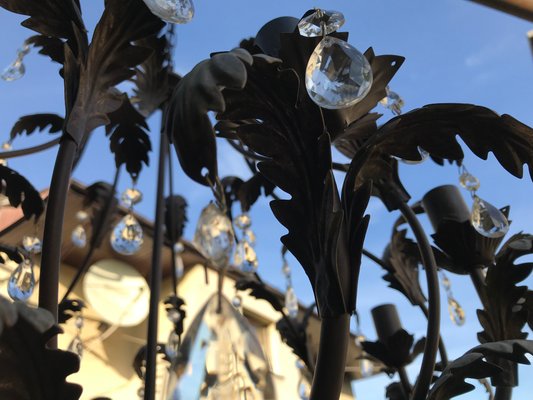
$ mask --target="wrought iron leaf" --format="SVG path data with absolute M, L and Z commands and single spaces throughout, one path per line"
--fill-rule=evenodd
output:
M 58 324 L 62 324 L 66 322 L 70 319 L 77 313 L 81 312 L 83 308 L 86 308 L 85 304 L 82 300 L 78 299 L 63 299 L 58 305 Z
M 169 240 L 176 242 L 182 237 L 185 226 L 187 222 L 187 203 L 185 198 L 179 195 L 173 195 L 175 196 L 165 198 L 165 218 L 166 235 Z
M 5 194 L 8 198 L 11 206 L 16 207 L 21 206 L 25 218 L 29 219 L 33 216 L 37 220 L 44 210 L 44 203 L 40 196 L 39 192 L 33 187 L 29 181 L 17 172 L 5 166 L 0 165 L 0 177 L 1 193 Z
M 428 400 L 447 400 L 451 398 L 469 392 L 475 388 L 464 380 L 470 378 L 478 379 L 490 377 L 491 378 L 497 378 L 502 372 L 501 368 L 488 360 L 504 360 L 516 363 L 529 364 L 529 360 L 525 356 L 526 353 L 533 354 L 533 341 L 525 340 L 508 340 L 504 341 L 492 342 L 475 347 L 457 359 L 449 363 L 432 387 L 428 395 Z
M 252 177 L 245 181 L 237 177 L 227 177 L 223 178 L 222 183 L 226 192 L 226 202 L 229 210 L 234 201 L 239 201 L 243 212 L 249 211 L 251 207 L 263 193 L 266 197 L 271 194 L 275 187 L 271 182 L 266 179 L 262 174 L 256 172 Z
M 388 338 L 385 342 L 379 341 L 374 342 L 370 341 L 366 341 L 362 342 L 362 346 L 365 352 L 369 354 L 373 357 L 379 360 L 389 368 L 397 369 L 403 367 L 413 361 L 417 355 L 421 353 L 425 344 L 425 338 L 419 340 L 413 348 L 414 337 L 402 328 Z
M 249 290 L 249 294 L 257 299 L 264 300 L 271 304 L 271 305 L 276 311 L 281 312 L 283 311 L 283 305 L 279 298 L 278 294 L 277 294 L 270 289 L 260 280 L 256 278 L 247 277 L 243 277 L 238 280 L 235 285 L 237 290 L 245 291 Z
M 23 116 L 19 118 L 10 131 L 10 139 L 13 140 L 19 135 L 30 135 L 37 130 L 42 131 L 47 129 L 49 133 L 56 133 L 62 131 L 64 120 L 60 115 L 44 113 L 46 114 L 35 114 Z
M 132 365 L 135 372 L 140 379 L 144 379 L 144 375 L 145 367 L 147 352 L 147 346 L 145 345 L 140 347 L 135 356 Z M 166 353 L 165 348 L 165 343 L 157 343 L 156 348 L 156 354 L 162 354 L 164 359 L 170 362 L 170 360 Z
M 171 311 L 178 313 L 179 317 L 178 321 L 173 322 L 174 326 L 173 327 L 174 331 L 178 336 L 181 344 L 181 337 L 184 331 L 184 322 L 186 317 L 185 302 L 182 298 L 175 295 L 170 295 L 172 296 L 167 297 L 164 302 L 167 313 Z M 168 359 L 170 357 L 167 355 Z
M 113 220 L 113 216 L 117 209 L 118 205 L 118 201 L 115 196 L 115 192 L 113 186 L 106 182 L 97 182 L 87 187 L 87 194 L 85 202 L 85 207 L 91 207 L 93 210 L 91 221 L 92 228 L 91 247 L 99 248 L 105 237 L 111 229 L 111 224 Z
M 243 49 L 236 49 L 230 52 L 214 54 L 211 58 L 200 63 L 180 81 L 173 93 L 170 101 L 166 124 L 167 131 L 171 137 L 184 172 L 192 179 L 206 186 L 205 168 L 211 182 L 215 182 L 217 174 L 216 147 L 214 132 L 208 115 L 208 111 L 223 112 L 226 106 L 222 92 L 229 89 L 234 90 L 242 89 L 246 82 L 247 76 L 246 65 L 252 62 L 250 54 Z
M 386 393 L 385 395 L 387 400 L 408 400 L 408 397 L 406 395 L 400 382 L 393 382 L 386 387 Z
M 21 263 L 24 259 L 23 254 L 22 256 L 23 250 L 15 246 L 12 246 L 5 244 L 0 243 L 0 252 L 5 253 L 8 257 L 11 260 L 17 263 Z M 4 263 L 9 260 L 4 258 L 4 257 L 0 255 L 0 262 Z
M 85 136 L 97 127 L 109 123 L 108 114 L 117 110 L 123 103 L 110 88 L 134 76 L 134 68 L 152 54 L 152 50 L 132 44 L 133 42 L 158 33 L 164 25 L 160 19 L 150 12 L 142 0 L 108 0 L 103 14 L 95 29 L 93 37 L 87 53 L 87 58 L 83 61 L 80 69 L 79 84 L 74 102 L 67 121 L 67 131 L 77 143 L 82 142 Z
M 64 64 L 65 57 L 64 52 L 64 41 L 56 37 L 49 36 L 43 35 L 34 35 L 27 39 L 27 42 L 35 47 L 40 49 L 38 53 L 45 56 L 48 56 L 51 60 L 60 64 Z

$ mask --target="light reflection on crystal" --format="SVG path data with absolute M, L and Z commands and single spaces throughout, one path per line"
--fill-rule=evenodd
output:
M 373 365 L 371 361 L 365 358 L 363 358 L 359 360 L 359 365 L 361 377 L 364 378 L 368 377 L 373 375 Z
M 464 324 L 466 319 L 466 317 L 465 313 L 463 309 L 460 305 L 455 299 L 450 297 L 449 299 L 448 297 L 448 310 L 450 317 L 452 321 L 455 325 L 460 326 Z
M 256 241 L 256 236 L 254 232 L 250 229 L 245 229 L 243 233 L 243 239 L 247 241 L 251 246 L 254 246 Z
M 86 232 L 84 227 L 81 224 L 76 226 L 73 230 L 71 234 L 71 241 L 74 246 L 79 248 L 83 248 L 86 246 L 87 242 L 87 237 Z
M 387 96 L 380 100 L 380 104 L 389 109 L 393 114 L 398 115 L 402 114 L 402 109 L 404 105 L 404 100 L 395 92 L 390 90 L 388 86 L 385 88 Z
M 4 69 L 2 73 L 1 78 L 5 81 L 9 82 L 17 80 L 23 77 L 25 73 L 25 67 L 21 60 L 16 60 L 11 64 Z
M 465 189 L 471 192 L 474 192 L 478 190 L 480 186 L 480 182 L 478 178 L 468 172 L 468 171 L 464 170 L 459 177 L 459 181 L 461 186 Z
M 220 399 L 276 399 L 268 363 L 253 329 L 244 317 L 222 296 L 221 309 L 217 314 L 218 297 L 214 295 L 197 315 L 189 328 L 181 346 L 179 354 L 172 364 L 169 382 L 166 391 L 166 400 L 190 399 L 209 400 Z
M 173 330 L 172 329 L 165 345 L 165 352 L 168 357 L 172 360 L 176 358 L 178 354 L 178 351 L 180 343 L 180 339 L 178 334 Z
M 131 214 L 126 214 L 114 228 L 110 237 L 110 243 L 113 249 L 117 252 L 124 255 L 130 255 L 136 253 L 140 248 L 143 242 L 143 230 L 136 218 Z
M 486 237 L 493 238 L 498 238 L 504 236 L 509 229 L 509 222 L 503 213 L 493 205 L 478 197 L 479 196 L 474 196 L 474 201 L 471 216 L 471 221 L 472 225 L 476 230 L 477 232 Z
M 81 358 L 83 355 L 83 343 L 81 337 L 77 334 L 72 340 L 68 346 L 67 350 L 73 353 L 78 355 Z
M 192 0 L 143 0 L 151 12 L 166 22 L 184 24 L 192 20 L 194 13 L 194 6 Z
M 301 19 L 298 24 L 299 34 L 306 37 L 315 37 L 327 35 L 336 31 L 345 23 L 345 19 L 342 13 L 337 11 L 317 9 L 315 12 Z
M 217 206 L 212 203 L 203 209 L 198 221 L 193 242 L 200 251 L 217 266 L 222 268 L 228 266 L 234 243 L 234 236 L 231 221 Z
M 24 249 L 28 252 L 32 254 L 38 254 L 41 252 L 42 248 L 42 244 L 39 238 L 35 236 L 25 235 L 22 240 L 22 245 Z
M 35 279 L 32 262 L 26 258 L 13 270 L 8 281 L 8 288 L 7 288 L 9 296 L 14 300 L 23 301 L 27 301 L 33 293 L 35 286 Z
M 133 205 L 137 204 L 142 201 L 143 195 L 142 197 L 142 192 L 135 188 L 128 188 L 122 193 L 121 198 L 122 205 L 128 208 L 132 207 Z
M 306 70 L 305 83 L 308 94 L 315 103 L 321 107 L 329 109 L 337 109 L 349 107 L 361 101 L 370 90 L 373 78 L 371 66 L 365 56 L 345 41 L 332 37 L 326 36 L 317 46 L 309 59 Z
M 296 318 L 298 315 L 298 300 L 294 290 L 292 286 L 288 286 L 285 295 L 285 309 L 286 307 L 288 313 L 291 318 Z
M 235 251 L 234 258 L 234 262 L 235 266 L 239 267 L 243 272 L 255 272 L 258 267 L 258 262 L 256 253 L 252 246 L 245 240 L 241 240 L 237 245 Z

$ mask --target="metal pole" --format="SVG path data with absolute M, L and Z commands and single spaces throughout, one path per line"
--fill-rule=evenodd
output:
M 77 149 L 77 145 L 75 141 L 68 136 L 64 134 L 58 151 L 52 176 L 47 206 L 43 238 L 43 251 L 41 259 L 39 291 L 39 307 L 47 310 L 51 312 L 56 322 L 58 317 L 58 293 L 59 275 L 64 214 L 70 179 L 73 164 Z M 57 348 L 57 337 L 54 336 L 48 344 L 50 348 Z
M 164 197 L 165 175 L 166 157 L 168 150 L 168 140 L 165 128 L 165 114 L 163 111 L 160 141 L 156 203 L 154 230 L 152 256 L 152 266 L 150 278 L 150 304 L 148 322 L 147 342 L 146 365 L 145 381 L 144 400 L 154 400 L 156 392 L 156 374 L 157 352 L 158 318 L 158 311 L 161 288 L 162 273 L 161 262 L 161 252 L 163 244 L 163 240 L 164 212 L 165 208 Z
M 437 268 L 433 252 L 426 236 L 415 214 L 409 206 L 405 203 L 400 201 L 398 205 L 402 214 L 411 228 L 418 244 L 426 274 L 427 279 L 429 311 L 426 338 L 426 343 L 418 380 L 414 389 L 413 400 L 425 400 L 433 375 L 439 342 L 440 318 L 440 304 L 439 285 L 437 273 Z

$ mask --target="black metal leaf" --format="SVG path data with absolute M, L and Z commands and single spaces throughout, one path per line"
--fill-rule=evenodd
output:
M 12 246 L 5 244 L 0 243 L 0 252 L 4 253 L 8 256 L 10 260 L 14 261 L 17 263 L 21 263 L 24 259 L 23 255 L 21 254 L 25 251 L 24 250 L 14 246 Z M 5 263 L 7 260 L 3 257 L 0 254 L 0 262 Z
M 386 391 L 385 395 L 388 400 L 408 400 L 408 397 L 406 395 L 400 382 L 393 382 L 386 387 Z
M 56 133 L 62 131 L 64 120 L 61 116 L 54 114 L 46 114 L 35 114 L 23 116 L 19 118 L 10 131 L 10 139 L 13 140 L 19 135 L 30 135 L 37 130 L 41 131 L 45 130 L 49 125 L 48 132 L 51 133 Z
M 91 247 L 99 248 L 103 240 L 111 229 L 111 224 L 113 220 L 113 216 L 117 209 L 118 205 L 118 201 L 115 196 L 115 192 L 112 186 L 106 182 L 95 182 L 87 188 L 87 195 L 84 203 L 85 207 L 91 207 L 93 211 L 91 221 L 92 228 Z
M 78 299 L 63 299 L 58 305 L 58 324 L 62 324 L 66 322 L 70 319 L 77 313 L 81 312 L 83 308 L 86 308 L 85 304 L 82 300 Z
M 457 359 L 449 363 L 438 379 L 435 382 L 428 395 L 428 400 L 447 400 L 451 398 L 469 392 L 475 388 L 464 380 L 470 378 L 479 379 L 488 377 L 495 378 L 502 373 L 502 369 L 498 366 L 487 360 L 504 360 L 511 361 L 516 363 L 529 364 L 529 360 L 525 356 L 526 353 L 533 354 L 533 341 L 525 340 L 508 340 L 504 341 L 492 342 L 475 347 Z
M 110 88 L 132 77 L 135 73 L 134 68 L 152 54 L 152 50 L 132 44 L 133 42 L 158 33 L 164 25 L 160 19 L 150 12 L 142 0 L 108 0 L 103 14 L 97 25 L 90 45 L 87 52 L 87 57 L 80 69 L 79 84 L 73 104 L 67 120 L 67 132 L 78 143 L 82 142 L 87 134 L 99 126 L 109 124 L 108 114 L 116 110 L 121 106 L 122 102 Z
M 40 196 L 39 192 L 35 189 L 27 179 L 8 167 L 0 165 L 0 178 L 1 192 L 7 196 L 12 207 L 18 207 L 20 204 L 25 218 L 30 219 L 33 215 L 37 221 L 44 209 L 44 203 Z
M 238 280 L 235 284 L 236 289 L 242 291 L 249 291 L 249 294 L 257 299 L 261 299 L 267 301 L 276 311 L 281 312 L 283 311 L 283 305 L 280 300 L 278 295 L 270 289 L 260 280 L 255 277 L 243 277 Z
M 181 79 L 174 92 L 170 101 L 166 124 L 167 131 L 172 138 L 179 160 L 184 171 L 190 178 L 203 185 L 207 185 L 204 168 L 208 172 L 210 181 L 215 182 L 217 174 L 216 147 L 214 132 L 208 115 L 208 111 L 223 112 L 226 106 L 222 92 L 225 88 L 237 90 L 242 89 L 246 82 L 247 77 L 246 64 L 251 64 L 252 60 L 249 53 L 241 49 L 236 49 L 227 53 L 219 53 L 195 66 L 191 72 Z
M 27 39 L 26 42 L 41 50 L 37 52 L 42 55 L 48 56 L 51 60 L 60 64 L 64 64 L 65 59 L 64 50 L 64 41 L 56 37 L 49 36 L 43 35 L 34 35 Z
M 414 337 L 402 328 L 388 338 L 385 342 L 379 341 L 374 342 L 370 341 L 366 341 L 362 342 L 362 346 L 365 352 L 379 360 L 389 368 L 396 369 L 403 367 L 413 361 L 416 356 L 422 351 L 425 344 L 425 338 L 418 341 L 413 348 Z
M 181 195 L 173 195 L 175 196 L 165 198 L 165 224 L 166 230 L 165 232 L 168 239 L 174 242 L 178 241 L 182 237 L 186 222 L 187 222 L 187 202 Z
M 106 126 L 106 133 L 110 138 L 110 147 L 111 151 L 115 156 L 115 163 L 118 169 L 123 163 L 132 179 L 136 180 L 142 168 L 143 163 L 148 166 L 149 164 L 149 158 L 148 153 L 152 150 L 149 136 L 147 132 L 148 127 L 143 116 L 132 106 L 127 96 L 123 94 L 121 107 L 109 114 L 110 124 Z

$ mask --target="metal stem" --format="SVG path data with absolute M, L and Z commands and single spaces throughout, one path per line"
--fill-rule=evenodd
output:
M 439 343 L 440 315 L 440 306 L 439 283 L 437 273 L 437 268 L 433 252 L 424 231 L 412 209 L 405 202 L 398 202 L 399 209 L 414 233 L 421 254 L 422 262 L 425 268 L 428 291 L 428 301 L 429 305 L 428 314 L 428 323 L 425 348 L 419 375 L 412 398 L 414 400 L 422 400 L 426 398 L 433 374 Z
M 172 243 L 171 248 L 171 269 L 172 267 L 171 275 L 173 290 L 174 295 L 177 296 L 178 291 L 177 287 L 178 283 L 177 281 L 176 260 L 176 256 L 175 245 L 178 239 L 175 234 L 176 232 L 175 230 L 176 218 L 175 214 L 176 212 L 175 208 L 171 205 L 169 210 L 168 210 L 170 218 L 170 224 L 171 226 L 169 230 L 168 235 Z M 168 168 L 169 174 L 168 178 L 169 192 L 169 198 L 172 199 L 174 194 L 173 187 L 172 159 L 171 149 L 169 145 L 168 147 Z
M 0 159 L 6 159 L 13 158 L 21 156 L 30 155 L 41 151 L 55 146 L 60 143 L 61 138 L 57 138 L 48 142 L 28 148 L 17 150 L 2 152 L 0 152 Z
M 350 325 L 350 317 L 347 313 L 336 317 L 326 317 L 322 318 L 320 340 L 318 356 L 316 364 L 311 391 L 310 400 L 338 400 L 340 396 L 344 380 Z
M 505 386 L 501 386 L 496 388 L 494 400 L 511 400 L 513 388 L 511 387 Z
M 487 299 L 486 298 L 485 279 L 482 272 L 482 267 L 478 266 L 471 270 L 470 275 L 472 281 L 483 307 L 486 308 Z
M 408 398 L 412 390 L 412 386 L 411 385 L 406 371 L 404 367 L 402 367 L 397 370 L 400 380 L 403 389 L 405 394 L 405 397 Z
M 89 249 L 84 258 L 72 281 L 64 295 L 61 302 L 65 301 L 76 286 L 79 281 L 86 273 L 91 263 L 94 252 L 100 246 L 101 242 L 102 230 L 107 226 L 107 222 L 110 217 L 112 212 L 111 205 L 114 197 L 120 174 L 120 168 L 117 168 L 115 174 L 111 192 L 102 212 L 103 214 L 99 224 L 93 227 L 90 245 Z
M 55 163 L 51 181 L 46 213 L 45 223 L 43 237 L 43 250 L 41 260 L 39 291 L 39 307 L 47 310 L 51 312 L 56 323 L 58 316 L 58 293 L 59 275 L 64 214 L 70 179 L 73 162 L 76 154 L 77 146 L 75 142 L 67 135 L 63 135 L 59 148 Z M 57 337 L 53 337 L 49 343 L 49 347 L 53 348 L 57 348 Z
M 164 212 L 165 207 L 164 196 L 166 156 L 168 152 L 168 139 L 164 125 L 165 117 L 165 113 L 163 113 L 160 140 L 158 171 L 156 203 L 152 257 L 152 265 L 150 277 L 150 296 L 147 339 L 146 367 L 145 380 L 144 400 L 154 400 L 156 392 L 156 375 L 157 353 L 158 317 L 158 312 L 161 287 L 162 274 L 161 261 L 161 252 L 163 244 L 163 234 Z

